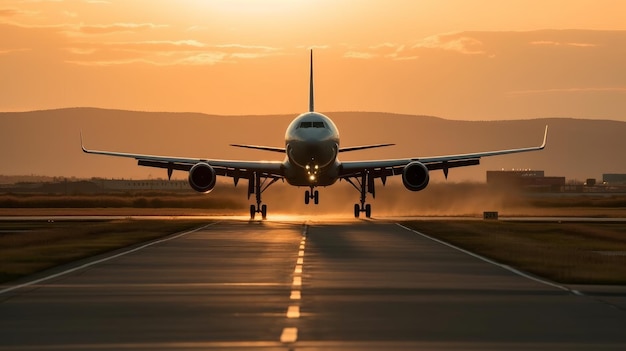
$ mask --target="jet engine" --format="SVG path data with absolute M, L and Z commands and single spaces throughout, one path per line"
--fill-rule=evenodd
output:
M 189 174 L 189 183 L 192 189 L 198 192 L 204 193 L 208 193 L 215 187 L 216 183 L 216 172 L 209 164 L 205 163 L 197 163 L 190 169 Z
M 429 182 L 429 172 L 426 166 L 420 162 L 415 161 L 408 164 L 404 167 L 402 175 L 402 179 L 404 186 L 408 189 L 412 191 L 419 191 L 425 189 Z

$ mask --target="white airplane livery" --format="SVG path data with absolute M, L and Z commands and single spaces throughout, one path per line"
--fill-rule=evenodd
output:
M 427 187 L 429 180 L 429 171 L 442 170 L 447 179 L 449 168 L 477 165 L 483 157 L 542 150 L 546 146 L 548 127 L 545 128 L 543 142 L 540 146 L 512 149 L 431 157 L 419 157 L 341 162 L 338 157 L 339 153 L 389 146 L 394 144 L 380 144 L 346 147 L 340 147 L 340 139 L 338 129 L 330 118 L 314 110 L 313 69 L 313 54 L 311 50 L 310 64 L 309 111 L 299 115 L 291 122 L 286 131 L 284 148 L 267 146 L 232 144 L 232 146 L 275 152 L 285 154 L 285 161 L 252 161 L 186 158 L 105 151 L 89 150 L 83 144 L 81 134 L 81 148 L 86 153 L 131 158 L 138 160 L 138 165 L 167 169 L 169 179 L 174 170 L 188 171 L 189 184 L 193 190 L 207 194 L 216 186 L 216 176 L 223 176 L 232 178 L 236 187 L 240 179 L 248 179 L 248 197 L 255 195 L 256 205 L 250 204 L 250 215 L 253 220 L 258 212 L 265 220 L 267 215 L 267 205 L 262 203 L 261 194 L 279 180 L 286 181 L 290 185 L 309 188 L 304 195 L 305 203 L 319 204 L 319 192 L 315 188 L 329 186 L 340 180 L 345 180 L 360 192 L 360 203 L 354 204 L 354 216 L 358 218 L 363 211 L 366 217 L 371 217 L 371 205 L 366 203 L 367 194 L 375 195 L 375 180 L 379 178 L 384 186 L 389 176 L 401 175 L 404 186 L 410 191 L 420 191 Z

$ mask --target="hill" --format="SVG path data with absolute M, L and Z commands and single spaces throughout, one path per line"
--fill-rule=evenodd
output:
M 189 113 L 142 112 L 88 108 L 71 108 L 41 111 L 0 113 L 0 175 L 24 175 L 126 178 L 166 178 L 165 171 L 137 166 L 134 161 L 83 154 L 80 149 L 79 133 L 82 129 L 86 146 L 90 148 L 139 153 L 210 158 L 255 159 L 283 159 L 279 154 L 228 147 L 232 143 L 241 143 L 283 146 L 285 128 L 296 115 L 248 116 L 223 116 Z M 327 112 L 340 129 L 342 146 L 394 142 L 394 147 L 343 154 L 342 159 L 368 159 L 394 157 L 427 156 L 539 145 L 541 141 L 544 125 L 550 125 L 548 147 L 542 152 L 495 157 L 483 160 L 480 166 L 451 170 L 450 181 L 485 181 L 485 170 L 520 168 L 542 169 L 549 175 L 565 176 L 569 179 L 601 178 L 602 173 L 626 173 L 626 122 L 562 118 L 503 121 L 458 121 L 431 117 L 369 112 Z M 187 177 L 183 172 L 175 172 L 175 178 Z M 444 179 L 438 171 L 433 180 Z

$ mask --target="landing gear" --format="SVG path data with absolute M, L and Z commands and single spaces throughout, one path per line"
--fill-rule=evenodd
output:
M 363 209 L 362 205 L 356 204 L 354 206 L 354 212 L 355 218 L 359 218 L 360 216 L 360 212 L 365 212 L 366 219 L 367 218 L 371 218 L 371 205 L 366 203 Z
M 361 212 L 365 212 L 366 218 L 371 218 L 371 214 L 372 210 L 370 204 L 366 204 L 366 195 L 368 192 L 372 194 L 373 197 L 375 197 L 374 183 L 373 177 L 369 175 L 370 174 L 366 172 L 359 177 L 354 177 L 354 181 L 350 178 L 343 178 L 347 181 L 360 192 L 360 204 L 354 204 L 354 214 L 355 218 L 359 218 Z
M 311 187 L 311 191 L 307 190 L 306 192 L 305 190 L 304 201 L 307 206 L 312 198 L 314 200 L 314 204 L 317 205 L 319 204 L 319 193 L 317 190 L 313 190 L 313 187 Z
M 254 172 L 252 176 L 249 179 L 248 194 L 248 198 L 253 194 L 255 194 L 256 201 L 257 205 L 251 204 L 250 207 L 250 218 L 254 220 L 256 213 L 261 213 L 262 218 L 264 221 L 267 217 L 267 205 L 262 203 L 261 198 L 261 194 L 270 186 L 281 178 L 273 177 L 271 178 L 266 176 L 264 177 L 259 172 Z
M 255 219 L 255 215 L 260 212 L 263 220 L 266 220 L 267 218 L 267 205 L 263 204 L 262 206 L 261 204 L 260 210 L 257 210 L 257 209 L 254 204 L 250 205 L 250 216 L 252 220 Z

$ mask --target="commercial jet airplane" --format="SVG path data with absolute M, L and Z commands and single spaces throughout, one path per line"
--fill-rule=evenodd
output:
M 368 193 L 375 197 L 375 180 L 379 177 L 383 186 L 389 176 L 401 175 L 404 186 L 411 191 L 421 191 L 429 184 L 429 172 L 441 169 L 447 179 L 449 168 L 478 165 L 482 157 L 533 151 L 544 149 L 546 145 L 548 127 L 546 126 L 541 146 L 483 152 L 431 157 L 419 157 L 341 162 L 338 158 L 339 153 L 389 146 L 394 144 L 380 144 L 346 147 L 341 147 L 338 129 L 330 118 L 314 110 L 313 69 L 313 53 L 311 49 L 309 91 L 309 111 L 299 115 L 289 125 L 285 134 L 285 148 L 278 147 L 232 144 L 232 146 L 261 150 L 285 154 L 285 161 L 249 161 L 174 157 L 91 150 L 84 147 L 81 133 L 81 148 L 86 153 L 131 158 L 137 159 L 138 165 L 167 169 L 168 179 L 174 170 L 189 171 L 188 180 L 191 188 L 197 192 L 208 193 L 216 186 L 216 176 L 232 177 L 236 186 L 240 179 L 248 179 L 248 198 L 254 194 L 256 199 L 256 205 L 250 204 L 250 215 L 253 220 L 258 212 L 265 220 L 267 215 L 267 205 L 262 203 L 261 196 L 264 191 L 279 180 L 286 181 L 290 185 L 309 188 L 304 195 L 304 200 L 307 205 L 313 200 L 314 204 L 319 204 L 319 192 L 315 188 L 329 186 L 340 180 L 345 180 L 360 192 L 360 203 L 354 204 L 354 216 L 358 218 L 363 211 L 368 219 L 372 214 L 371 205 L 366 203 L 366 197 Z

